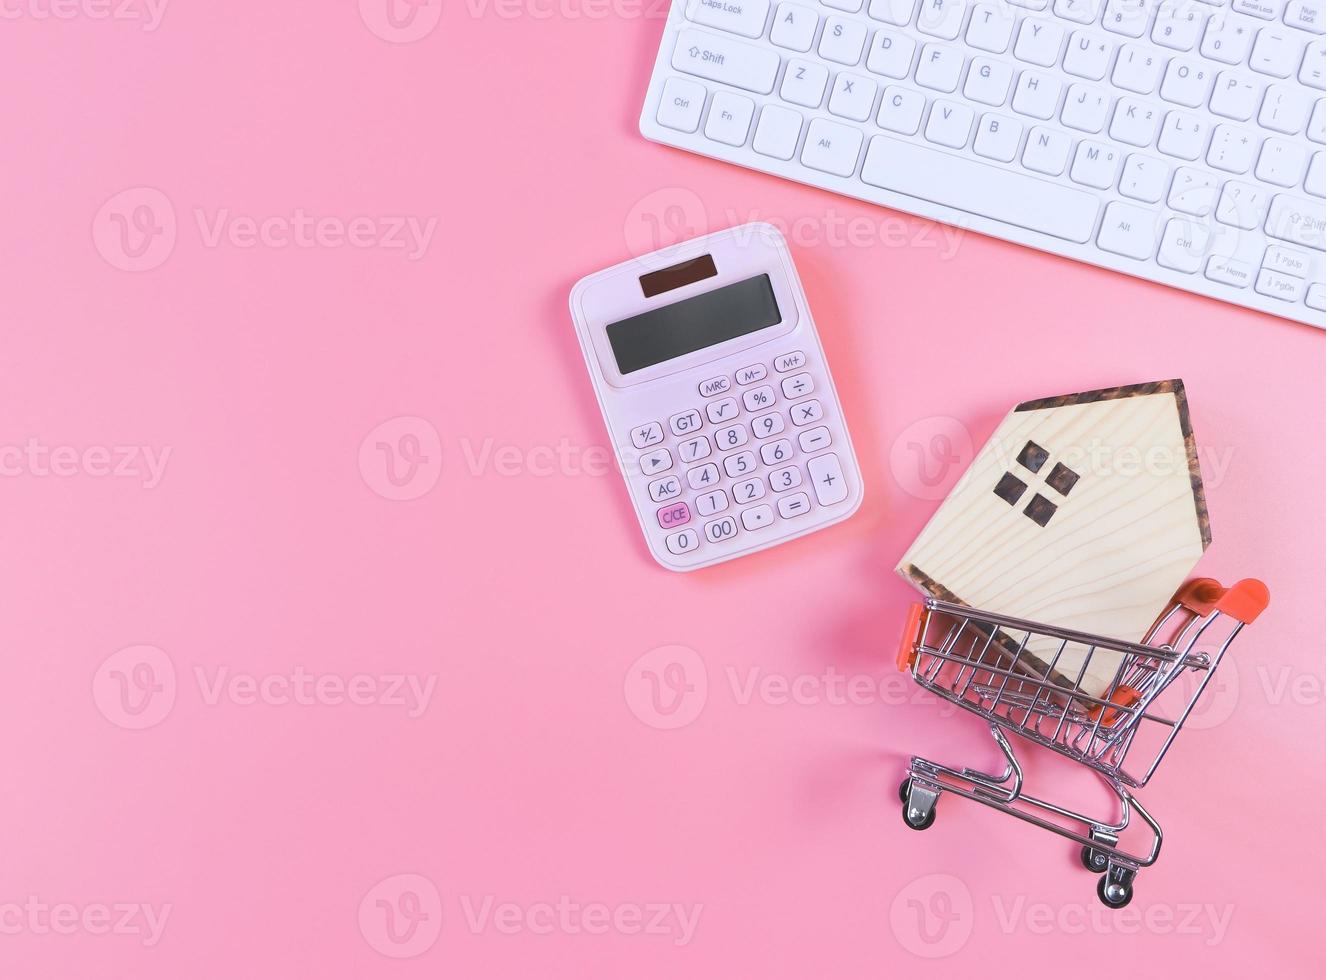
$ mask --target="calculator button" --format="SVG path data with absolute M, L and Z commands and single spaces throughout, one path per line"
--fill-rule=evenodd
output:
M 797 439 L 803 452 L 815 452 L 829 447 L 832 443 L 831 434 L 826 427 L 821 426 L 800 433 Z
M 736 378 L 739 385 L 746 385 L 754 383 L 764 379 L 767 375 L 767 369 L 761 364 L 756 364 L 743 368 L 736 372 Z
M 692 519 L 689 507 L 685 502 L 671 504 L 661 508 L 657 512 L 657 517 L 660 527 L 666 529 L 687 523 Z
M 735 537 L 738 532 L 737 518 L 728 516 L 711 522 L 705 526 L 705 536 L 712 544 Z
M 753 531 L 769 526 L 773 521 L 773 509 L 766 504 L 743 511 L 741 515 L 742 523 L 746 530 Z
M 649 476 L 665 471 L 671 468 L 673 464 L 672 456 L 667 449 L 660 449 L 652 452 L 642 454 L 639 461 L 641 471 L 644 475 Z
M 793 465 L 775 471 L 769 475 L 769 485 L 775 493 L 793 489 L 801 485 L 802 481 L 801 473 L 798 467 Z
M 702 420 L 698 411 L 690 410 L 673 416 L 669 421 L 670 428 L 675 435 L 680 436 L 699 429 L 702 425 Z
M 719 430 L 714 435 L 715 444 L 720 452 L 741 447 L 747 443 L 748 437 L 744 426 L 739 423 Z
M 784 373 L 802 368 L 806 363 L 806 357 L 804 353 L 800 351 L 795 351 L 778 357 L 774 361 L 774 367 L 780 373 Z
M 778 499 L 778 510 L 781 517 L 790 518 L 809 512 L 810 508 L 809 499 L 806 493 L 795 493 Z
M 676 475 L 662 478 L 651 482 L 648 486 L 649 495 L 654 502 L 660 503 L 678 496 L 682 493 L 681 479 Z
M 632 443 L 636 449 L 643 449 L 662 441 L 664 437 L 662 425 L 658 422 L 651 422 L 632 429 L 631 434 Z
M 735 398 L 728 398 L 706 405 L 706 413 L 710 422 L 716 425 L 729 421 L 739 415 L 739 408 Z
M 725 491 L 717 490 L 702 494 L 696 499 L 696 510 L 701 517 L 708 516 L 727 510 L 729 504 L 729 499 Z
M 732 488 L 733 498 L 738 505 L 748 503 L 763 498 L 766 492 L 764 483 L 762 479 L 756 478 L 737 483 Z
M 723 462 L 725 471 L 730 478 L 735 479 L 755 470 L 758 464 L 753 453 L 746 451 L 726 457 Z
M 699 535 L 695 529 L 686 529 L 667 536 L 665 540 L 666 546 L 671 553 L 679 555 L 695 550 L 699 543 Z
M 687 471 L 687 479 L 691 488 L 697 490 L 706 489 L 715 485 L 720 481 L 720 474 L 717 466 L 712 463 Z
M 678 446 L 678 454 L 682 462 L 688 463 L 703 459 L 711 455 L 712 447 L 708 438 L 702 435 L 682 440 Z
M 814 381 L 810 374 L 804 372 L 782 380 L 781 386 L 784 396 L 790 398 L 798 398 L 812 393 L 815 388 Z
M 784 425 L 781 414 L 777 412 L 772 412 L 754 419 L 751 423 L 751 428 L 756 437 L 762 439 L 778 434 L 784 430 Z
M 767 385 L 746 391 L 743 395 L 743 402 L 747 410 L 753 412 L 769 407 L 774 403 L 775 396 L 773 388 Z
M 792 445 L 787 439 L 782 439 L 763 445 L 760 450 L 761 458 L 766 465 L 772 466 L 790 459 L 794 453 Z
M 704 397 L 710 397 L 727 392 L 731 386 L 731 381 L 727 376 L 713 378 L 699 384 L 699 392 Z
M 837 455 L 832 453 L 809 460 L 808 471 L 818 502 L 822 505 L 836 504 L 846 499 L 848 495 L 846 483 Z
M 816 398 L 793 406 L 790 412 L 794 425 L 806 425 L 820 420 L 823 416 L 823 411 L 821 403 Z

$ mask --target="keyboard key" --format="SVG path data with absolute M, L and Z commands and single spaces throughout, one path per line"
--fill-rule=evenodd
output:
M 1308 138 L 1314 142 L 1326 144 L 1326 99 L 1322 99 L 1317 102 L 1308 124 L 1307 133 Z
M 679 71 L 761 94 L 771 94 L 780 62 L 778 54 L 767 48 L 706 32 L 684 28 L 678 36 L 671 63 Z
M 1216 176 L 1193 168 L 1181 167 L 1177 171 L 1168 196 L 1168 205 L 1175 210 L 1193 216 L 1203 217 L 1210 214 L 1215 205 L 1220 183 Z
M 1304 189 L 1309 193 L 1315 196 L 1326 197 L 1326 152 L 1318 152 L 1313 155 L 1304 184 Z
M 951 93 L 956 90 L 964 62 L 964 57 L 959 49 L 937 44 L 926 44 L 922 49 L 921 58 L 915 73 L 915 81 L 920 85 L 942 92 Z
M 1160 111 L 1152 105 L 1129 97 L 1123 97 L 1116 105 L 1109 131 L 1111 138 L 1142 148 L 1149 147 L 1154 141 L 1157 128 L 1160 122 Z
M 1120 52 L 1111 75 L 1111 81 L 1117 86 L 1133 93 L 1145 95 L 1154 92 L 1164 69 L 1166 59 L 1149 47 L 1129 44 L 1124 46 Z
M 1202 62 L 1172 59 L 1166 69 L 1160 92 L 1162 99 L 1190 108 L 1197 108 L 1205 105 L 1213 82 L 1213 72 Z
M 815 398 L 790 407 L 789 413 L 794 425 L 801 426 L 819 421 L 824 415 L 821 403 Z
M 1204 57 L 1229 65 L 1239 65 L 1244 63 L 1251 47 L 1255 30 L 1245 19 L 1218 11 L 1207 23 L 1203 36 L 1200 52 Z
M 1190 51 L 1195 46 L 1205 24 L 1208 14 L 1205 10 L 1195 7 L 1191 0 L 1161 0 L 1150 36 L 1156 44 L 1178 51 Z
M 1098 247 L 1113 253 L 1140 260 L 1150 259 L 1155 251 L 1155 212 L 1119 202 L 1110 202 L 1107 207 L 1097 241 Z
M 816 108 L 822 102 L 828 79 L 828 70 L 821 64 L 793 58 L 788 64 L 779 93 L 781 99 L 809 108 Z
M 778 499 L 778 511 L 780 516 L 786 520 L 809 512 L 810 508 L 809 497 L 804 493 L 794 493 Z
M 770 487 L 775 493 L 793 489 L 801 485 L 802 479 L 800 469 L 795 466 L 787 466 L 770 473 L 768 478 Z
M 1054 118 L 1062 88 L 1061 82 L 1054 76 L 1031 71 L 1023 71 L 1019 78 L 1012 104 L 1014 111 L 1043 120 L 1048 120 Z
M 848 177 L 854 173 L 863 137 L 859 129 L 816 118 L 810 122 L 801 158 L 802 163 L 811 168 L 842 177 Z
M 1326 250 L 1326 203 L 1316 203 L 1278 193 L 1272 202 L 1265 226 L 1266 233 L 1273 238 L 1320 250 Z
M 701 396 L 708 398 L 727 392 L 731 386 L 731 380 L 726 376 L 720 376 L 704 381 L 698 385 L 698 390 Z
M 1004 63 L 984 58 L 976 58 L 971 65 L 962 91 L 966 98 L 994 107 L 1001 106 L 1007 100 L 1013 76 L 1013 69 Z
M 807 453 L 816 452 L 828 448 L 832 443 L 832 436 L 826 427 L 820 426 L 813 429 L 802 431 L 798 436 L 798 442 L 802 451 Z
M 1066 134 L 1043 127 L 1034 127 L 1029 134 L 1022 158 L 1023 167 L 1052 177 L 1062 174 L 1067 164 L 1072 142 Z
M 909 76 L 910 68 L 917 46 L 913 39 L 902 34 L 884 30 L 876 31 L 867 56 L 866 67 L 871 72 L 895 79 L 904 79 Z
M 1099 19 L 1103 0 L 1054 0 L 1054 11 L 1057 17 L 1081 24 L 1093 24 Z
M 715 486 L 721 479 L 720 473 L 716 465 L 711 462 L 700 467 L 687 471 L 687 481 L 692 490 L 703 490 Z
M 674 434 L 680 436 L 700 428 L 702 424 L 702 418 L 697 410 L 689 410 L 673 416 L 669 419 L 669 427 Z
M 1288 302 L 1297 302 L 1302 296 L 1305 285 L 1304 280 L 1290 276 L 1286 276 L 1268 269 L 1262 269 L 1258 277 L 1255 288 L 1258 293 Z
M 1251 167 L 1260 148 L 1260 138 L 1246 130 L 1224 124 L 1216 126 L 1206 157 L 1207 164 L 1229 173 L 1240 174 L 1246 173 Z
M 660 528 L 667 529 L 687 523 L 691 520 L 691 513 L 689 507 L 685 502 L 670 504 L 658 509 L 656 515 Z
M 967 44 L 980 50 L 997 54 L 1001 54 L 1007 51 L 1016 21 L 1011 11 L 995 4 L 981 3 L 974 6 L 965 37 Z
M 1104 78 L 1116 46 L 1114 41 L 1091 32 L 1077 31 L 1071 36 L 1063 61 L 1063 69 L 1070 74 L 1097 82 Z
M 1147 0 L 1108 0 L 1101 25 L 1108 31 L 1128 37 L 1135 38 L 1141 37 L 1145 33 L 1150 17 L 1150 9 L 1147 4 Z
M 663 441 L 664 435 L 662 425 L 658 422 L 650 422 L 631 430 L 631 437 L 633 446 L 638 449 L 644 449 Z
M 916 25 L 917 29 L 922 33 L 945 40 L 953 40 L 958 37 L 967 8 L 967 0 L 921 0 L 921 6 Z
M 648 477 L 670 469 L 673 464 L 673 459 L 670 452 L 666 449 L 659 449 L 651 452 L 642 454 L 639 460 L 641 472 Z
M 1284 15 L 1284 21 L 1288 26 L 1295 27 L 1317 34 L 1326 33 L 1326 4 L 1319 0 L 1290 0 Z
M 1303 45 L 1291 32 L 1272 27 L 1262 28 L 1258 33 L 1248 64 L 1255 71 L 1280 78 L 1288 78 L 1298 66 L 1303 50 Z
M 1188 219 L 1174 218 L 1168 221 L 1162 235 L 1157 260 L 1160 265 L 1173 270 L 1189 273 L 1197 272 L 1202 268 L 1211 240 L 1211 233 L 1205 224 Z
M 680 441 L 678 448 L 678 455 L 683 463 L 691 463 L 708 457 L 712 452 L 712 445 L 706 436 L 702 435 Z
M 760 450 L 761 459 L 766 465 L 773 466 L 792 458 L 794 451 L 791 443 L 786 439 L 782 439 L 763 445 Z
M 651 500 L 658 503 L 677 497 L 682 493 L 681 480 L 676 476 L 669 476 L 648 483 L 648 490 Z
M 1128 156 L 1119 185 L 1120 192 L 1127 197 L 1150 203 L 1159 202 L 1164 194 L 1170 174 L 1170 166 L 1161 160 L 1135 153 Z
M 1273 84 L 1267 88 L 1258 117 L 1258 123 L 1265 128 L 1287 135 L 1292 135 L 1303 131 L 1315 101 L 1299 88 L 1282 84 Z
M 1321 311 L 1326 311 L 1326 284 L 1319 283 L 1310 285 L 1305 298 L 1305 302 L 1307 306 L 1313 309 Z
M 770 4 L 768 0 L 741 0 L 737 3 L 724 0 L 690 0 L 687 15 L 691 21 L 723 30 L 749 38 L 757 38 L 762 35 Z
M 740 410 L 735 399 L 727 398 L 706 405 L 706 413 L 710 422 L 716 425 L 729 421 L 737 416 Z M 740 378 L 740 371 L 737 376 Z
M 758 439 L 764 439 L 782 432 L 784 425 L 781 413 L 773 412 L 754 418 L 751 423 L 752 431 Z
M 756 364 L 741 369 L 736 372 L 737 384 L 744 386 L 763 380 L 767 375 L 767 368 L 762 364 Z
M 796 111 L 775 105 L 766 105 L 761 109 L 760 119 L 752 145 L 753 149 L 760 154 L 783 160 L 789 160 L 793 157 L 800 133 L 802 118 Z
M 1260 228 L 1267 214 L 1271 195 L 1267 189 L 1260 186 L 1233 181 L 1229 181 L 1223 186 L 1216 210 L 1216 221 L 1244 230 L 1251 230 Z
M 779 356 L 774 359 L 773 366 L 778 373 L 785 373 L 801 369 L 807 362 L 806 355 L 798 349 Z
M 705 99 L 705 89 L 700 84 L 683 79 L 671 77 L 665 83 L 656 118 L 659 124 L 682 132 L 693 133 L 698 127 Z
M 726 511 L 731 504 L 725 490 L 715 490 L 701 494 L 696 499 L 696 512 L 703 517 Z
M 742 481 L 735 484 L 732 489 L 732 496 L 735 503 L 739 505 L 752 502 L 764 497 L 766 493 L 765 480 L 756 478 Z
M 907 135 L 912 135 L 917 132 L 926 102 L 924 96 L 911 90 L 896 86 L 888 86 L 884 91 L 876 123 L 882 128 Z
M 905 26 L 909 24 L 915 11 L 918 0 L 869 0 L 868 13 L 871 18 L 897 26 Z
M 831 93 L 828 106 L 830 113 L 860 122 L 867 120 L 870 116 L 877 90 L 875 83 L 864 77 L 844 72 L 838 74 Z
M 792 3 L 781 3 L 776 11 L 770 37 L 773 44 L 800 52 L 810 51 L 818 22 L 819 16 L 814 10 Z
M 756 531 L 773 524 L 773 509 L 768 505 L 761 505 L 742 512 L 741 516 L 743 527 L 748 531 Z
M 775 400 L 775 391 L 770 385 L 763 385 L 757 388 L 748 390 L 743 393 L 742 399 L 747 411 L 753 412 L 761 410 L 773 404 Z
M 1070 86 L 1060 117 L 1064 125 L 1088 133 L 1100 133 L 1107 122 L 1112 101 L 1111 96 L 1105 91 L 1079 83 L 1075 83 Z
M 1308 43 L 1297 77 L 1304 84 L 1314 89 L 1321 90 L 1326 90 L 1326 42 L 1319 40 Z
M 1297 142 L 1276 138 L 1270 138 L 1264 142 L 1254 173 L 1258 179 L 1287 188 L 1296 187 L 1301 180 L 1307 163 L 1307 153 L 1304 147 Z
M 819 503 L 824 506 L 835 504 L 848 498 L 847 482 L 842 471 L 840 463 L 836 454 L 830 453 L 810 460 L 807 465 L 809 477 Z
M 714 434 L 714 443 L 720 451 L 728 451 L 745 445 L 749 439 L 744 425 L 739 423 L 717 430 Z
M 1083 244 L 1090 236 L 1100 207 L 1095 195 L 921 146 L 910 145 L 884 136 L 873 136 L 860 177 L 871 185 Z
M 708 541 L 715 543 L 730 539 L 736 536 L 738 532 L 737 520 L 732 517 L 724 517 L 705 525 L 705 534 Z
M 1260 84 L 1247 76 L 1235 72 L 1225 71 L 1218 74 L 1209 106 L 1211 111 L 1224 117 L 1240 121 L 1249 121 L 1256 110 L 1261 90 Z
M 1233 0 L 1232 7 L 1237 12 L 1264 20 L 1273 20 L 1279 15 L 1283 0 Z
M 1261 266 L 1265 269 L 1300 278 L 1306 278 L 1310 272 L 1311 260 L 1307 254 L 1280 246 L 1274 245 L 1267 249 Z
M 1015 119 L 988 113 L 981 118 L 974 144 L 974 150 L 979 155 L 1004 162 L 1011 162 L 1016 156 L 1023 128 L 1022 124 Z
M 822 58 L 847 66 L 856 65 L 860 61 L 868 30 L 862 22 L 831 16 L 826 22 L 819 44 L 818 51 Z
M 1207 278 L 1213 281 L 1239 288 L 1245 288 L 1252 284 L 1257 270 L 1252 266 L 1234 259 L 1222 256 L 1212 256 L 1208 262 L 1205 274 Z
M 1200 118 L 1172 110 L 1165 117 L 1157 147 L 1161 152 L 1184 160 L 1193 161 L 1200 158 L 1206 143 L 1206 122 Z
M 693 529 L 687 529 L 668 535 L 665 539 L 666 548 L 673 554 L 679 555 L 687 553 L 699 546 L 699 534 Z
M 711 104 L 705 127 L 705 135 L 710 139 L 733 146 L 742 146 L 746 141 L 754 111 L 754 102 L 746 97 L 725 91 L 720 91 L 715 94 Z
M 1069 177 L 1077 183 L 1103 190 L 1111 188 L 1119 170 L 1121 153 L 1113 147 L 1084 140 L 1078 144 Z
M 819 0 L 826 6 L 838 10 L 851 13 L 858 13 L 863 5 L 864 0 Z
M 1014 54 L 1016 58 L 1041 67 L 1052 67 L 1058 63 L 1060 50 L 1062 49 L 1066 31 L 1052 22 L 1031 18 L 1027 18 L 1022 21 L 1014 48 Z
M 967 105 L 943 100 L 936 100 L 927 123 L 925 134 L 926 139 L 934 143 L 956 149 L 964 147 L 969 137 L 974 120 L 974 113 Z
M 796 398 L 811 394 L 815 389 L 814 380 L 810 374 L 804 372 L 782 379 L 781 388 L 785 398 Z

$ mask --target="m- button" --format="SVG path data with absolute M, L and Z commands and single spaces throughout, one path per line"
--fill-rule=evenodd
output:
M 795 351 L 775 358 L 774 364 L 775 368 L 778 372 L 783 373 L 801 368 L 806 364 L 806 357 L 804 353 L 800 351 Z

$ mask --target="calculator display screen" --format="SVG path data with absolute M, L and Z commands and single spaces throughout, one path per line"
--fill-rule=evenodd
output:
M 781 317 L 769 276 L 763 274 L 610 324 L 605 329 L 620 371 L 624 375 L 778 324 Z

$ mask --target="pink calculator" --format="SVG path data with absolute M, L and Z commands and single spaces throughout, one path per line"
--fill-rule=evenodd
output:
M 683 572 L 755 552 L 834 524 L 854 514 L 862 499 L 862 478 L 828 365 L 787 245 L 779 231 L 768 223 L 752 223 L 665 249 L 588 276 L 571 290 L 571 311 L 596 394 L 649 549 L 664 567 Z

